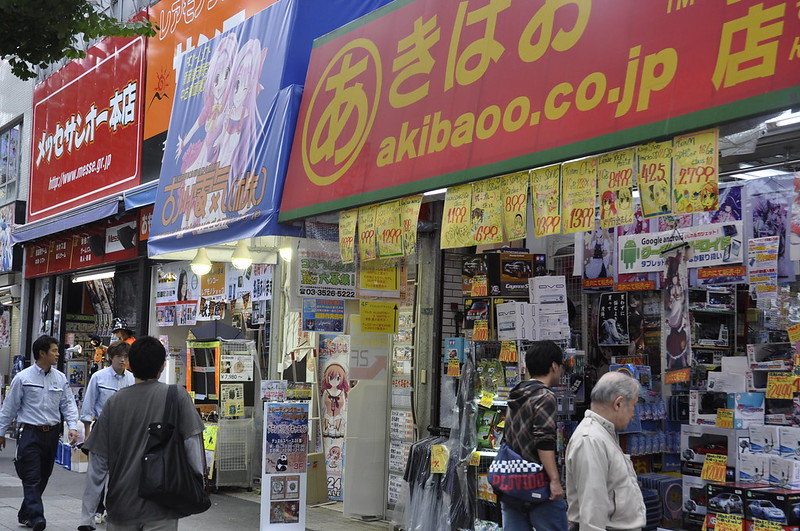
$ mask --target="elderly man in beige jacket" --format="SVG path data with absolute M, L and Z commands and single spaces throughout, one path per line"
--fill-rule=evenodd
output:
M 646 524 L 646 510 L 635 472 L 630 459 L 622 450 L 615 431 L 624 429 L 632 419 L 640 388 L 639 382 L 625 373 L 612 372 L 601 376 L 591 393 L 591 407 L 571 437 L 566 450 L 566 473 L 568 512 L 568 521 L 579 525 L 580 531 L 621 530 L 639 530 Z

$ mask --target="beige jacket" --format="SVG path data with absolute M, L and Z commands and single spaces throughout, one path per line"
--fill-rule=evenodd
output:
M 620 448 L 613 424 L 589 409 L 570 439 L 566 451 L 566 474 L 568 510 L 568 521 L 578 523 L 581 531 L 616 530 L 632 530 L 644 528 L 646 521 L 646 509 L 631 460 Z

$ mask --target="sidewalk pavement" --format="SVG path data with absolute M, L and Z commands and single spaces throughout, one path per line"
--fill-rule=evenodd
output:
M 179 529 L 197 531 L 258 530 L 260 519 L 260 495 L 241 489 L 221 489 L 219 493 L 211 495 L 212 507 L 204 513 L 180 520 Z M 86 475 L 69 471 L 56 464 L 43 498 L 48 531 L 76 531 L 80 519 L 81 501 Z M 8 438 L 6 448 L 0 454 L 0 531 L 12 530 L 17 531 L 25 530 L 17 522 L 17 514 L 22 498 L 22 486 L 14 470 L 13 461 L 15 442 Z M 343 516 L 341 502 L 307 508 L 306 529 L 312 531 L 338 531 L 392 529 L 389 522 L 368 522 Z M 105 531 L 105 524 L 100 524 L 97 531 Z

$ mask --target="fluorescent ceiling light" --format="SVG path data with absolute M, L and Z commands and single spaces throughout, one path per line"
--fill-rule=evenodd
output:
M 423 196 L 430 196 L 444 194 L 447 192 L 447 188 L 440 188 L 442 189 L 431 190 L 433 191 L 428 191 L 423 193 Z
M 777 121 L 776 124 L 777 127 L 782 127 L 795 124 L 800 122 L 800 113 L 797 113 L 786 118 L 782 120 Z
M 76 283 L 85 282 L 110 278 L 114 278 L 115 274 L 115 270 L 105 270 L 107 271 L 91 272 L 83 274 L 74 275 L 71 282 Z
M 279 249 L 279 254 L 281 258 L 282 259 L 287 262 L 291 262 L 293 254 L 293 251 L 291 247 L 286 247 Z
M 756 170 L 735 174 L 730 175 L 730 177 L 744 180 L 748 180 L 786 175 L 788 172 L 779 170 L 772 169 L 765 169 L 761 170 Z

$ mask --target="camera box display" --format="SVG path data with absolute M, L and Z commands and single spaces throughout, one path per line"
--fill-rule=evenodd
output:
M 779 443 L 780 441 L 779 453 L 782 457 L 800 460 L 800 428 L 794 427 L 779 427 Z
M 750 437 L 750 449 L 752 453 L 761 454 L 778 455 L 780 447 L 779 430 L 778 426 L 760 425 L 762 426 L 751 426 L 748 428 Z
M 767 484 L 769 479 L 769 475 L 770 457 L 763 454 L 756 454 L 748 453 L 746 454 L 739 454 L 738 459 L 737 472 L 736 477 L 738 482 L 759 483 Z
M 774 488 L 762 489 L 746 489 L 745 508 L 745 519 L 749 525 L 747 529 L 751 529 L 756 519 L 770 521 L 779 523 L 784 531 L 798 531 L 800 524 L 800 491 Z
M 800 461 L 796 461 L 792 459 L 788 459 L 774 455 L 770 457 L 770 466 L 769 483 L 777 487 L 792 489 L 800 489 Z
M 727 408 L 734 410 L 734 429 L 741 429 L 747 428 L 752 425 L 763 425 L 765 412 L 765 393 L 732 393 L 728 395 Z

